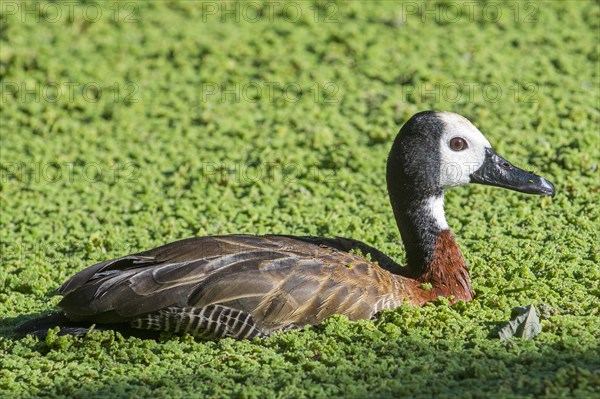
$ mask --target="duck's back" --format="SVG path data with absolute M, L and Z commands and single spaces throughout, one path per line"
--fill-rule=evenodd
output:
M 100 323 L 131 323 L 133 327 L 220 337 L 227 336 L 242 338 L 268 335 L 272 332 L 308 324 L 316 324 L 332 314 L 343 314 L 353 320 L 370 318 L 379 310 L 398 306 L 401 302 L 402 283 L 391 274 L 362 257 L 306 237 L 229 235 L 193 238 L 176 242 L 147 251 L 94 265 L 73 276 L 59 290 L 64 296 L 60 304 L 68 318 L 75 321 L 85 320 Z

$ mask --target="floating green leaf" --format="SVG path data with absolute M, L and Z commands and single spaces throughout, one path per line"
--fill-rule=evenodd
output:
M 498 331 L 498 335 L 501 341 L 507 340 L 513 337 L 527 339 L 531 339 L 538 335 L 541 331 L 541 325 L 535 309 L 532 304 L 524 307 L 515 307 L 512 311 L 511 320 L 503 327 Z

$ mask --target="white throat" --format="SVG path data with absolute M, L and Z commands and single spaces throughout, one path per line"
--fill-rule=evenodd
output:
M 441 230 L 446 230 L 450 228 L 446 220 L 444 210 L 444 195 L 431 197 L 427 199 L 427 210 L 435 222 L 437 227 Z

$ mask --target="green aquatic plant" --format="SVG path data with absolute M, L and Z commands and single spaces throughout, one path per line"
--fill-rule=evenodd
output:
M 600 271 L 598 186 L 598 2 L 464 3 L 458 12 L 453 3 L 389 2 L 291 2 L 288 7 L 263 4 L 259 18 L 246 3 L 174 1 L 67 3 L 43 2 L 0 2 L 0 251 L 0 398 L 114 397 L 197 398 L 354 397 L 593 397 L 599 394 Z M 415 111 L 438 108 L 466 115 L 515 164 L 549 178 L 557 187 L 557 197 L 534 199 L 488 187 L 462 187 L 447 193 L 446 206 L 450 223 L 469 265 L 476 298 L 450 306 L 444 298 L 421 308 L 405 306 L 358 323 L 336 315 L 318 326 L 279 334 L 264 340 L 204 342 L 166 334 L 155 341 L 95 330 L 80 339 L 51 332 L 45 340 L 12 338 L 16 325 L 57 308 L 55 290 L 69 276 L 93 263 L 187 237 L 231 233 L 349 236 L 368 243 L 402 263 L 405 259 L 385 192 L 385 160 L 396 131 Z M 540 313 L 541 333 L 533 339 L 503 342 L 489 335 L 510 319 L 512 307 L 546 304 L 553 312 Z

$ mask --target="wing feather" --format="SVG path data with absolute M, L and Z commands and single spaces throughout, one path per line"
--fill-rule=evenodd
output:
M 64 297 L 60 305 L 71 320 L 89 320 L 100 323 L 127 322 L 167 308 L 204 308 L 215 305 L 223 306 L 250 314 L 257 327 L 267 332 L 298 325 L 315 324 L 335 313 L 345 314 L 352 319 L 371 317 L 377 303 L 394 303 L 391 276 L 363 258 L 323 244 L 286 236 L 250 236 L 237 235 L 194 238 L 180 241 L 140 253 L 97 264 L 76 274 L 61 287 Z

